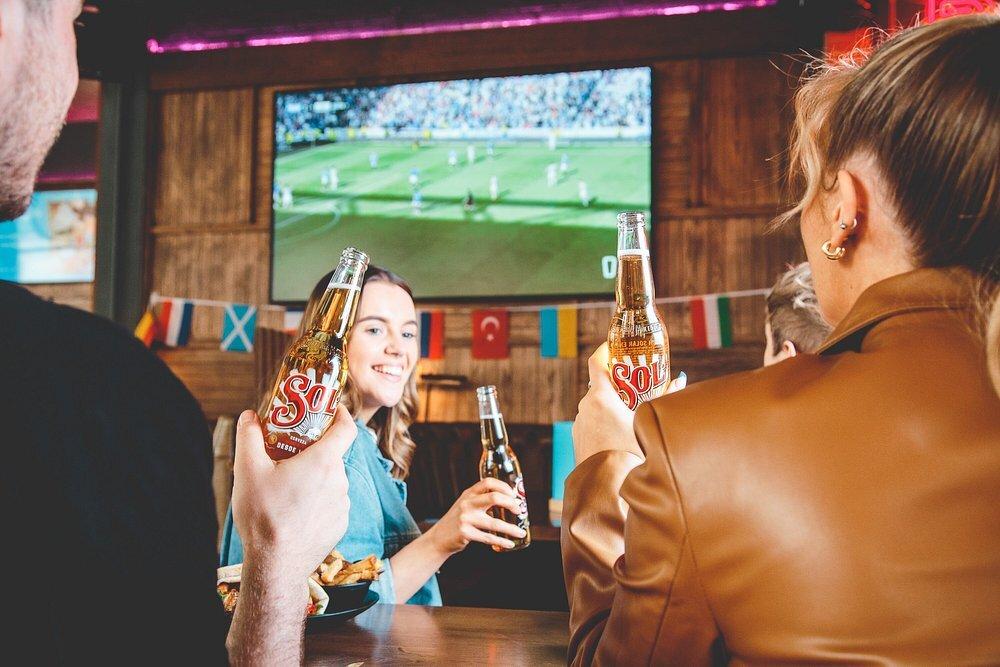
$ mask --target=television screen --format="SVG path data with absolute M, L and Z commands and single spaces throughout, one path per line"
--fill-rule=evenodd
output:
M 373 263 L 395 271 L 410 282 L 418 298 L 540 297 L 611 293 L 614 286 L 617 212 L 650 209 L 651 69 L 629 68 L 276 93 L 275 104 L 275 144 L 273 174 L 272 298 L 283 303 L 305 300 L 317 279 L 334 266 L 342 248 L 351 244 L 369 252 Z
M 70 190 L 36 191 L 25 214 L 14 220 L 0 223 L 0 279 L 23 283 L 46 283 L 91 282 L 94 277 L 96 218 L 96 189 L 74 189 Z

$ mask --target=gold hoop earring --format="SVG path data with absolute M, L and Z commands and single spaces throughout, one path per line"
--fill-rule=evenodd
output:
M 840 260 L 846 253 L 846 249 L 842 247 L 833 248 L 831 241 L 828 240 L 821 245 L 821 250 L 828 259 L 834 261 Z

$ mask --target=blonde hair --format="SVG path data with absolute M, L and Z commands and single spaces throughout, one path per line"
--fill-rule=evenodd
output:
M 816 351 L 831 331 L 831 327 L 822 317 L 813 286 L 811 268 L 808 262 L 802 262 L 781 275 L 766 297 L 766 309 L 771 331 L 774 354 L 778 354 L 784 342 L 791 341 L 799 352 L 812 353 Z
M 419 403 L 416 385 L 416 370 L 405 382 L 401 400 L 395 406 L 379 408 L 366 425 L 375 431 L 379 448 L 385 457 L 393 462 L 392 476 L 397 479 L 405 479 L 408 475 L 416 445 L 409 433 L 409 427 L 415 420 L 418 413 Z M 332 271 L 318 281 L 309 298 L 296 337 L 303 335 L 332 277 Z M 385 282 L 399 287 L 412 297 L 412 290 L 400 276 L 376 266 L 369 266 L 363 278 L 363 287 L 373 282 Z M 342 404 L 353 416 L 362 403 L 360 391 L 349 375 L 341 398 Z M 269 391 L 262 399 L 261 412 L 270 398 Z
M 795 97 L 795 118 L 790 154 L 790 182 L 803 193 L 798 203 L 776 221 L 778 225 L 796 217 L 835 187 L 837 171 L 854 155 L 874 158 L 899 222 L 911 241 L 917 265 L 927 267 L 965 266 L 981 278 L 976 292 L 987 295 L 986 341 L 990 374 L 1000 394 L 1000 310 L 995 306 L 1000 269 L 1000 104 L 996 64 L 1000 59 L 1000 11 L 956 17 L 882 36 L 882 43 L 869 53 L 857 51 L 834 64 L 813 63 Z

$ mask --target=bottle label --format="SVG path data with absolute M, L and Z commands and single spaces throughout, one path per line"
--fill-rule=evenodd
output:
M 518 475 L 514 481 L 513 487 L 517 494 L 520 504 L 520 510 L 517 516 L 518 524 L 520 528 L 527 530 L 529 526 L 528 509 L 526 498 L 526 493 L 522 476 Z
M 268 424 L 273 430 L 284 431 L 298 431 L 312 440 L 318 439 L 335 414 L 339 400 L 339 380 L 336 373 L 325 374 L 318 382 L 313 379 L 315 373 L 310 369 L 308 375 L 297 371 L 292 372 L 278 387 L 278 391 L 268 415 Z
M 613 358 L 610 365 L 610 370 L 613 383 L 624 403 L 633 411 L 642 403 L 663 395 L 667 386 L 667 374 L 666 356 L 659 354 L 654 354 L 648 364 L 645 355 L 639 355 L 636 359 L 637 363 L 633 363 L 631 356 L 625 356 L 621 359 Z

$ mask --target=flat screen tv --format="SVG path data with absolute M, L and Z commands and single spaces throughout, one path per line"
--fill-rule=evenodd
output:
M 23 283 L 56 283 L 89 282 L 94 279 L 96 217 L 96 189 L 71 189 L 64 190 L 36 191 L 26 212 L 15 220 L 0 222 L 0 279 Z
M 275 93 L 271 292 L 273 301 L 289 303 L 304 301 L 318 278 L 335 265 L 342 248 L 351 244 L 369 252 L 373 263 L 391 269 L 409 281 L 419 299 L 529 298 L 610 294 L 615 280 L 616 214 L 623 210 L 650 210 L 651 70 L 643 67 L 426 82 L 359 88 L 336 88 Z

